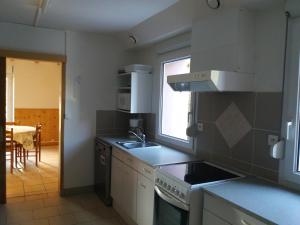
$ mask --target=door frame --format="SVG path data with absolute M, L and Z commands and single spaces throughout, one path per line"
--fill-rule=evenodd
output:
M 60 163 L 59 174 L 60 178 L 59 183 L 59 194 L 61 194 L 64 186 L 64 124 L 65 112 L 66 77 L 66 63 L 67 59 L 65 55 L 60 55 L 43 53 L 31 52 L 19 51 L 3 49 L 0 49 L 0 149 L 4 149 L 5 145 L 5 131 L 5 101 L 6 103 L 5 94 L 6 86 L 5 82 L 6 66 L 6 58 L 15 58 L 32 60 L 51 61 L 58 62 L 62 63 L 61 80 L 61 103 L 59 123 L 60 131 L 59 129 L 60 136 L 59 145 Z M 5 151 L 0 151 L 0 204 L 6 204 L 6 162 Z M 4 60 L 4 65 L 2 64 Z

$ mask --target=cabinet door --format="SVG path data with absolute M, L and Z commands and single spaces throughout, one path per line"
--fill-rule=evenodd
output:
M 230 224 L 222 220 L 208 211 L 204 209 L 203 212 L 203 225 L 230 225 Z
M 120 186 L 123 197 L 122 207 L 125 212 L 132 220 L 136 222 L 137 210 L 137 172 L 131 168 L 124 164 L 123 163 L 124 175 L 123 177 L 122 175 L 123 180 L 122 184 Z
M 151 225 L 153 224 L 154 206 L 154 183 L 142 175 L 138 173 L 138 177 L 137 198 L 137 221 L 138 225 Z
M 123 167 L 121 161 L 114 157 L 112 157 L 111 172 L 111 195 L 113 199 L 113 201 L 120 205 L 122 204 L 122 192 L 123 194 L 122 185 L 123 185 L 122 182 L 124 172 L 123 171 Z

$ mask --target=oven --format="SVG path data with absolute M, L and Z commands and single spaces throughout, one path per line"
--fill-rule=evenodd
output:
M 189 205 L 186 204 L 177 199 L 163 190 L 158 186 L 155 186 L 155 212 L 154 225 L 189 225 Z

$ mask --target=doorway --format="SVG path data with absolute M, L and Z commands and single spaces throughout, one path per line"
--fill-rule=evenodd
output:
M 14 142 L 22 145 L 22 150 L 15 148 L 13 156 L 14 160 L 9 160 L 9 155 L 6 151 L 2 151 L 0 158 L 1 165 L 0 172 L 0 193 L 0 203 L 5 203 L 7 199 L 28 198 L 34 198 L 43 195 L 55 195 L 59 194 L 62 188 L 63 166 L 62 154 L 63 150 L 63 125 L 64 105 L 64 80 L 65 75 L 64 70 L 65 64 L 61 57 L 49 57 L 49 60 L 45 55 L 29 54 L 24 57 L 6 57 L 1 58 L 0 67 L 1 71 L 5 71 L 5 78 L 1 77 L 1 90 L 5 93 L 0 94 L 1 100 L 5 100 L 5 104 L 1 104 L 2 112 L 1 126 L 3 133 L 1 138 L 5 138 L 4 132 L 12 127 L 14 131 Z M 18 128 L 31 127 L 32 146 L 28 145 L 26 138 L 28 138 L 29 133 L 22 137 L 18 132 Z M 36 151 L 37 139 L 37 126 L 41 127 L 40 151 Z M 5 142 L 1 142 L 1 149 L 5 148 Z M 11 162 L 13 165 L 13 171 L 9 170 Z M 24 138 L 25 142 L 21 143 Z

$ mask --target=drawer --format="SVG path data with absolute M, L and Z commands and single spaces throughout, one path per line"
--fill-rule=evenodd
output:
M 209 211 L 228 222 L 231 224 L 238 225 L 267 225 L 267 224 L 249 215 L 234 207 L 228 203 L 222 200 L 205 193 L 204 198 L 204 208 Z
M 126 153 L 121 150 L 120 150 L 117 148 L 113 147 L 112 151 L 112 155 L 118 159 L 122 161 L 124 161 L 124 159 L 126 155 Z
M 138 170 L 138 159 L 137 159 L 134 157 L 126 153 L 123 159 L 123 162 L 130 167 L 136 170 Z
M 203 212 L 203 225 L 231 225 L 225 221 L 224 221 L 211 213 L 208 211 L 204 209 Z
M 152 181 L 154 181 L 154 168 L 142 162 L 139 162 L 138 168 L 138 172 L 139 172 Z

